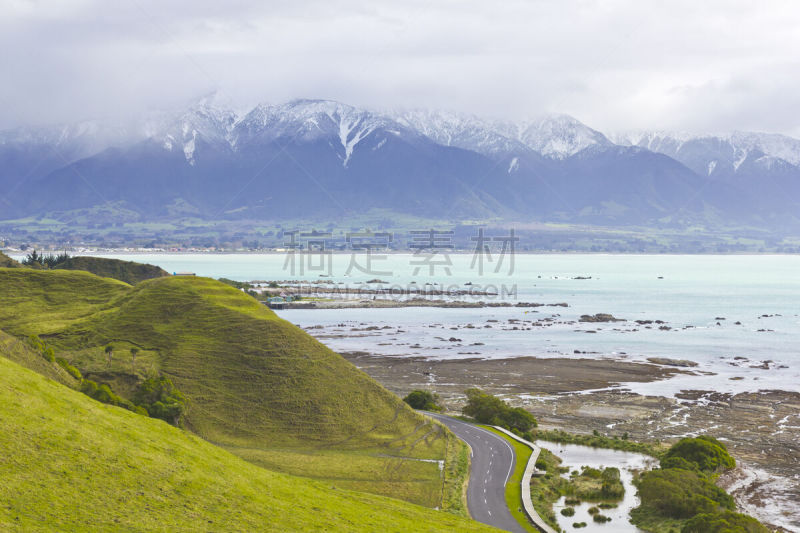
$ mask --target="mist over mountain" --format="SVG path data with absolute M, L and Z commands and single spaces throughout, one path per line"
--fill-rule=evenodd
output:
M 210 96 L 179 112 L 147 116 L 138 123 L 126 126 L 91 122 L 65 126 L 0 132 L 0 220 L 46 215 L 63 220 L 76 211 L 102 207 L 118 222 L 169 220 L 189 216 L 204 219 L 282 220 L 311 215 L 332 220 L 378 208 L 405 215 L 455 220 L 493 219 L 623 226 L 687 227 L 694 224 L 749 226 L 765 229 L 797 226 L 800 204 L 800 141 L 783 135 L 737 132 L 727 135 L 695 135 L 662 132 L 602 133 L 567 115 L 549 115 L 532 120 L 502 121 L 449 112 L 425 110 L 375 111 L 327 100 L 296 100 L 279 105 L 261 104 L 244 113 L 235 113 Z

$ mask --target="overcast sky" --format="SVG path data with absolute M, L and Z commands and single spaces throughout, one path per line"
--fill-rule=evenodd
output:
M 549 112 L 565 112 L 602 131 L 644 128 L 701 131 L 753 130 L 800 134 L 800 1 L 671 0 L 667 2 L 638 0 L 471 1 L 361 0 L 227 1 L 75 0 L 0 0 L 0 127 L 91 118 L 112 118 L 181 105 L 216 89 L 240 109 L 258 102 L 281 102 L 297 97 L 326 98 L 374 108 L 401 107 L 435 107 L 499 117 L 522 118 Z

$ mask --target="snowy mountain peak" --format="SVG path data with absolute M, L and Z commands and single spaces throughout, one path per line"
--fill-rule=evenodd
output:
M 399 123 L 421 134 L 442 145 L 462 148 L 493 156 L 525 151 L 526 147 L 521 142 L 502 133 L 491 123 L 474 115 L 443 111 L 436 111 L 420 109 L 395 112 L 394 117 Z
M 563 159 L 579 152 L 591 146 L 611 146 L 612 144 L 603 134 L 587 126 L 571 116 L 562 114 L 549 114 L 529 122 L 517 125 L 517 133 L 518 139 L 535 151 L 545 156 L 556 159 Z
M 484 119 L 473 115 L 450 112 L 422 110 L 414 110 L 395 113 L 395 120 L 441 144 L 472 150 L 491 156 L 514 155 L 530 150 L 552 159 L 564 159 L 592 145 L 610 146 L 612 143 L 601 133 L 592 129 L 568 115 L 553 114 L 526 121 L 508 121 Z
M 786 164 L 800 167 L 800 140 L 785 135 L 738 131 L 726 134 L 655 131 L 635 131 L 615 134 L 611 137 L 617 144 L 640 147 L 669 156 L 685 164 L 700 174 L 715 175 L 726 172 L 735 174 L 751 163 L 762 168 L 771 169 L 777 165 Z
M 389 117 L 330 100 L 315 100 L 301 99 L 278 105 L 260 104 L 249 113 L 235 126 L 234 139 L 237 144 L 249 143 L 257 138 L 268 140 L 284 138 L 310 141 L 321 137 L 332 136 L 338 140 L 340 150 L 336 150 L 344 168 L 348 166 L 358 145 L 378 129 L 383 129 L 395 134 L 401 134 L 406 129 Z

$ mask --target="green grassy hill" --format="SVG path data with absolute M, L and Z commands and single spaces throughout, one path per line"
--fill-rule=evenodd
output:
M 0 269 L 0 328 L 16 336 L 38 335 L 90 379 L 110 384 L 116 393 L 129 398 L 135 386 L 148 376 L 164 375 L 188 398 L 184 427 L 252 462 L 273 470 L 327 480 L 332 485 L 397 497 L 431 507 L 440 507 L 464 513 L 460 491 L 467 460 L 464 446 L 439 424 L 412 411 L 407 405 L 335 353 L 242 292 L 214 280 L 190 277 L 165 277 L 142 282 L 135 287 L 82 272 Z M 113 358 L 109 363 L 103 347 L 113 344 Z M 134 365 L 129 354 L 132 346 L 140 350 Z
M 34 371 L 48 378 L 70 387 L 76 387 L 78 384 L 76 379 L 69 375 L 69 373 L 56 363 L 48 361 L 39 353 L 30 347 L 28 342 L 19 339 L 0 331 L 0 354 L 5 357 L 24 367 Z
M 0 357 L 0 480 L 0 530 L 7 531 L 428 531 L 490 531 L 487 527 L 453 515 L 388 498 L 333 488 L 329 484 L 267 471 L 168 424 L 98 402 Z M 9 355 L 4 345 L 0 345 L 0 355 Z
M 19 268 L 23 266 L 20 263 L 1 252 L 0 253 L 0 268 Z
M 148 279 L 168 276 L 170 274 L 157 266 L 109 258 L 79 256 L 69 258 L 55 266 L 54 269 L 77 270 L 90 272 L 99 276 L 116 279 L 132 285 Z

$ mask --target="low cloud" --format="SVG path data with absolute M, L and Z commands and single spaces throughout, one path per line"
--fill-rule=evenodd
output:
M 0 84 L 1 127 L 99 117 L 123 118 L 150 109 L 177 106 L 210 91 L 220 89 L 237 107 L 301 97 L 330 98 L 368 107 L 439 107 L 499 117 L 523 118 L 550 111 L 570 113 L 597 129 L 663 128 L 714 131 L 748 129 L 800 134 L 800 121 L 794 113 L 799 104 L 800 8 L 791 2 L 754 3 L 727 1 L 657 3 L 629 0 L 544 2 L 512 1 L 495 4 L 477 1 L 407 2 L 318 1 L 302 2 L 194 2 L 9 0 L 0 4 L 0 45 L 8 52 L 0 60 L 4 83 Z

